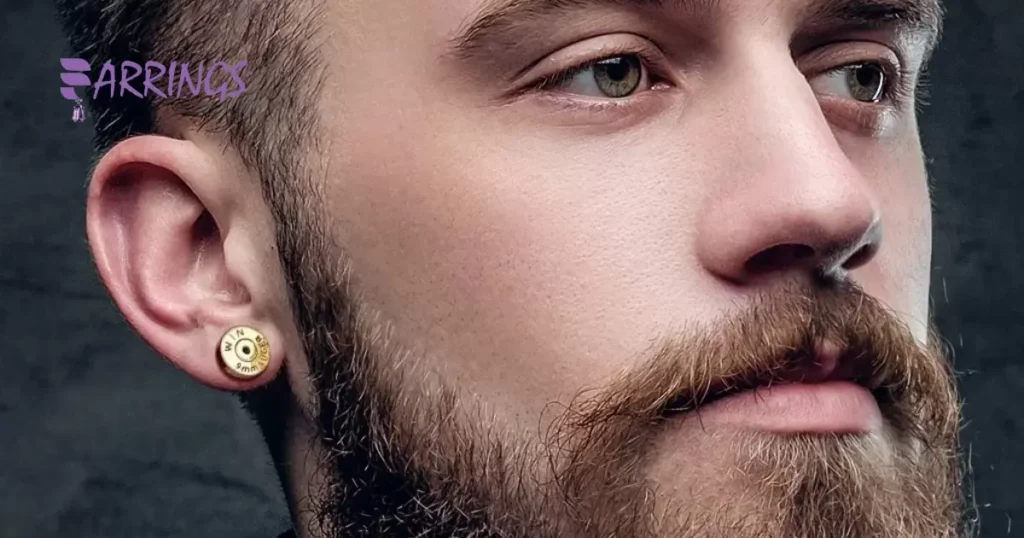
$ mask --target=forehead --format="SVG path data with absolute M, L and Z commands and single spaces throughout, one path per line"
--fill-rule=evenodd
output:
M 799 33 L 827 34 L 831 31 L 884 28 L 913 34 L 924 41 L 929 51 L 940 34 L 943 11 L 940 0 L 365 0 L 358 2 L 332 3 L 332 36 L 345 36 L 340 47 L 359 51 L 374 41 L 373 46 L 390 45 L 398 52 L 417 42 L 431 50 L 442 49 L 456 57 L 467 55 L 485 56 L 538 40 L 550 40 L 552 26 L 562 30 L 577 25 L 587 25 L 582 21 L 615 14 L 631 15 L 633 20 L 644 20 L 652 24 L 670 25 L 675 29 L 685 26 L 705 32 L 723 31 L 743 19 Z

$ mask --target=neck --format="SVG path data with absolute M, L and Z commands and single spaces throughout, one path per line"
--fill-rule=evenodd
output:
M 319 491 L 323 480 L 318 478 L 317 463 L 323 460 L 319 443 L 315 441 L 315 431 L 306 418 L 292 406 L 283 434 L 283 441 L 280 445 L 282 453 L 275 455 L 275 464 L 284 489 L 284 493 L 287 501 L 296 538 L 326 538 L 315 532 L 312 514 L 313 504 L 309 496 L 311 492 Z

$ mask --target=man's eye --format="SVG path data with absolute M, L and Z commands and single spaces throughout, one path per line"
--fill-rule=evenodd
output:
M 867 103 L 878 103 L 884 99 L 890 86 L 889 76 L 884 68 L 876 62 L 844 66 L 825 73 L 811 83 L 815 90 L 821 93 L 833 95 Z
M 620 99 L 628 97 L 650 85 L 648 72 L 639 54 L 626 54 L 607 58 L 585 64 L 554 76 L 543 85 L 544 89 L 569 93 L 592 97 Z

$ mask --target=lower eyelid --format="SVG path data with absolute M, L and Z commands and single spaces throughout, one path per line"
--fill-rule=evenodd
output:
M 896 113 L 893 106 L 889 104 L 875 104 L 852 102 L 848 99 L 834 96 L 821 96 L 821 105 L 824 113 L 830 118 L 829 122 L 840 129 L 874 137 L 882 137 L 890 128 Z
M 627 98 L 615 99 L 604 99 L 581 96 L 554 91 L 538 92 L 523 96 L 522 99 L 534 105 L 559 113 L 578 114 L 596 122 L 605 123 L 628 117 L 644 117 L 668 106 L 672 99 L 672 87 L 663 89 L 648 90 Z

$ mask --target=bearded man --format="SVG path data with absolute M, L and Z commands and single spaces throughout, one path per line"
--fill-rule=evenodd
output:
M 942 12 L 937 0 L 363 0 L 268 2 L 243 0 L 62 0 L 63 20 L 75 54 L 91 62 L 241 63 L 246 90 L 233 97 L 88 94 L 99 156 L 88 189 L 87 231 L 99 273 L 127 321 L 159 353 L 203 385 L 240 394 L 265 434 L 289 501 L 297 537 L 938 538 L 963 535 L 958 448 L 959 398 L 929 311 L 932 205 L 916 115 L 924 70 L 938 39 Z

